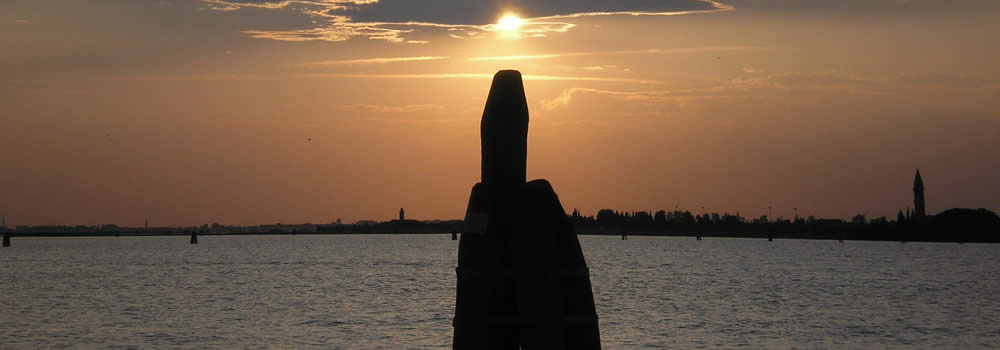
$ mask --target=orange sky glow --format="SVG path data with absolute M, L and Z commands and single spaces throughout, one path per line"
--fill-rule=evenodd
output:
M 479 4 L 436 0 L 411 8 L 416 1 L 177 1 L 11 1 L 0 4 L 0 64 L 5 82 L 0 89 L 0 212 L 14 225 L 141 225 L 146 218 L 153 225 L 304 223 L 391 219 L 402 206 L 413 219 L 462 219 L 471 188 L 480 178 L 479 122 L 492 75 L 502 68 L 522 71 L 530 110 L 528 177 L 550 180 L 565 208 L 593 216 L 599 209 L 634 210 L 679 209 L 759 216 L 774 208 L 774 217 L 811 216 L 835 218 L 891 216 L 912 205 L 912 173 L 919 167 L 926 184 L 928 213 L 955 207 L 1000 209 L 1000 65 L 1000 2 L 978 0 L 941 1 L 803 0 L 506 2 Z

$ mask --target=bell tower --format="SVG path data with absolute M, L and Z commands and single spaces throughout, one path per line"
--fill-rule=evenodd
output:
M 925 208 L 924 189 L 924 185 L 920 174 L 919 169 L 917 169 L 913 185 L 914 199 L 914 216 L 913 214 L 915 220 L 920 220 L 924 218 L 926 214 Z

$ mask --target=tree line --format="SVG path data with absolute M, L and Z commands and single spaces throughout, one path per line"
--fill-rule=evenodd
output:
M 621 211 L 602 209 L 594 216 L 584 216 L 576 209 L 568 216 L 578 233 L 587 234 L 675 235 L 686 236 L 767 237 L 782 238 L 907 241 L 980 242 L 1000 242 L 1000 219 L 994 212 L 984 209 L 962 209 L 956 208 L 945 211 L 939 214 L 920 218 L 900 215 L 894 221 L 884 217 L 869 219 L 863 214 L 856 215 L 849 220 L 816 218 L 812 216 L 788 219 L 782 218 L 772 219 L 765 215 L 755 218 L 746 218 L 737 213 L 709 213 L 695 214 L 688 211 Z

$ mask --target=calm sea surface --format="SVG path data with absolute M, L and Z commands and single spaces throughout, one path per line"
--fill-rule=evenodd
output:
M 451 348 L 457 243 L 442 235 L 253 236 L 201 236 L 199 245 L 189 245 L 187 237 L 14 238 L 12 248 L 0 248 L 0 349 L 68 348 L 409 349 Z M 613 237 L 581 236 L 591 274 L 605 349 L 673 348 L 862 349 L 997 348 L 1000 343 L 1000 245 L 851 242 L 780 240 L 773 242 L 745 239 L 633 237 L 626 242 Z

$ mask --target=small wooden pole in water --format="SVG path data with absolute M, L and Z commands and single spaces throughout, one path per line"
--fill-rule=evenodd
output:
M 456 231 L 453 231 L 451 235 L 451 239 L 454 240 L 458 240 L 458 235 Z
M 3 232 L 2 246 L 5 247 L 10 247 L 11 245 L 11 235 L 9 232 L 5 232 L 4 234 Z
M 198 240 L 197 233 L 196 231 L 192 231 L 190 237 L 190 244 L 198 244 Z

